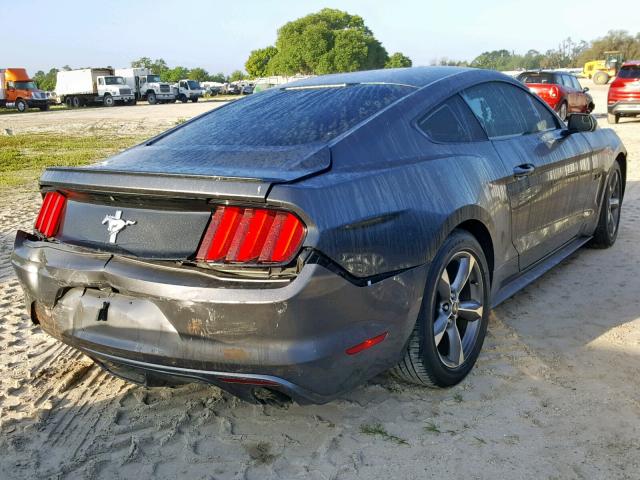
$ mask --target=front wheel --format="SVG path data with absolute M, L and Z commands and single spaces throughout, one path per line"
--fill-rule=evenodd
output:
M 27 103 L 23 100 L 22 99 L 18 99 L 15 103 L 15 106 L 18 112 L 23 113 L 27 111 L 28 107 Z
M 108 94 L 105 94 L 104 96 L 103 103 L 105 107 L 113 107 L 115 102 L 112 96 Z
M 609 248 L 615 243 L 618 234 L 621 210 L 623 186 L 620 164 L 616 161 L 608 176 L 604 191 L 604 196 L 600 212 L 599 219 L 593 238 L 589 245 L 595 248 Z
M 490 293 L 489 269 L 482 249 L 475 238 L 465 230 L 455 230 L 446 240 L 431 265 L 420 312 L 407 346 L 404 358 L 392 371 L 395 376 L 412 383 L 434 387 L 445 387 L 455 385 L 465 378 L 475 363 L 482 347 L 488 324 Z
M 155 105 L 157 102 L 157 98 L 155 93 L 153 92 L 149 92 L 147 95 L 147 100 L 150 105 Z
M 598 85 L 604 85 L 608 83 L 610 79 L 610 77 L 608 73 L 603 71 L 597 71 L 593 76 L 593 82 Z
M 609 124 L 618 124 L 619 122 L 619 116 L 614 114 L 608 113 L 607 116 L 607 120 Z

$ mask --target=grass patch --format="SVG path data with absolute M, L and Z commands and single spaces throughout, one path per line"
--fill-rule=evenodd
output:
M 442 433 L 438 426 L 433 422 L 429 421 L 428 421 L 424 427 L 424 430 L 428 432 L 438 434 Z
M 14 108 L 0 108 L 0 115 L 9 115 L 13 114 L 18 115 L 22 114 Z M 49 108 L 50 111 L 67 110 L 67 107 L 64 105 L 51 105 Z M 39 108 L 29 108 L 26 112 L 40 112 Z
M 0 135 L 0 187 L 11 187 L 20 186 L 35 181 L 46 167 L 53 166 L 79 166 L 88 164 L 104 158 L 143 141 L 149 136 L 110 136 L 106 135 L 86 136 L 79 136 L 59 135 L 49 133 L 39 134 Z
M 373 436 L 377 436 L 383 438 L 384 440 L 393 442 L 399 445 L 410 445 L 406 440 L 402 438 L 388 433 L 380 423 L 374 424 L 362 424 L 360 428 L 362 434 Z

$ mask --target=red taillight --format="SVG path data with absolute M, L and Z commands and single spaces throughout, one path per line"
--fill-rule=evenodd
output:
M 388 332 L 384 333 L 366 340 L 365 341 L 347 349 L 346 352 L 349 355 L 353 355 L 359 353 L 364 350 L 368 349 L 384 341 L 388 334 Z
M 35 224 L 35 229 L 46 237 L 53 237 L 57 232 L 59 224 L 66 201 L 66 197 L 57 192 L 49 192 L 45 195 L 43 203 Z
M 296 216 L 288 212 L 265 209 L 228 206 L 219 206 L 213 214 L 196 255 L 198 260 L 216 263 L 240 263 L 285 264 L 290 262 L 301 247 L 305 232 L 305 226 Z
M 553 85 L 549 90 L 549 94 L 551 98 L 557 98 L 559 94 L 559 90 L 557 86 Z

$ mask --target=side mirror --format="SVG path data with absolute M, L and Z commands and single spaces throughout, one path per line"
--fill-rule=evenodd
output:
M 568 127 L 568 134 L 579 132 L 593 132 L 597 127 L 597 121 L 592 115 L 588 114 L 577 113 L 570 115 L 567 125 Z
M 583 89 L 583 93 L 585 93 L 589 91 L 590 89 L 588 87 L 584 87 Z

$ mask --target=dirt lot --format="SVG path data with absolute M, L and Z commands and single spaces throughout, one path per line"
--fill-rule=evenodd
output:
M 99 133 L 122 134 L 137 134 L 147 132 L 151 134 L 167 129 L 184 120 L 206 112 L 226 103 L 215 98 L 208 101 L 201 101 L 197 103 L 150 105 L 141 102 L 135 106 L 117 106 L 110 108 L 82 108 L 75 110 L 54 110 L 46 112 L 41 112 L 34 110 L 23 114 L 13 113 L 0 116 L 0 135 L 5 129 L 9 129 L 15 134 L 36 132 L 40 133 L 47 132 L 73 134 L 90 134 Z
M 147 390 L 108 376 L 83 356 L 54 341 L 30 323 L 23 311 L 21 290 L 8 264 L 15 229 L 31 227 L 37 206 L 35 193 L 6 194 L 0 198 L 0 465 L 0 478 L 90 478 L 289 479 L 416 478 L 602 479 L 640 477 L 640 393 L 637 382 L 640 365 L 640 310 L 637 300 L 640 289 L 640 166 L 640 118 L 614 127 L 629 149 L 630 170 L 618 244 L 606 251 L 583 249 L 493 312 L 483 354 L 468 379 L 453 389 L 436 391 L 405 385 L 383 375 L 325 406 L 253 406 L 241 402 L 215 388 L 202 385 Z M 0 118 L 0 127 L 30 130 L 45 128 L 59 129 L 130 128 L 129 109 L 141 125 L 150 118 L 168 124 L 211 107 L 206 104 L 98 109 L 89 111 L 38 113 Z M 605 88 L 593 88 L 600 122 L 604 122 Z

